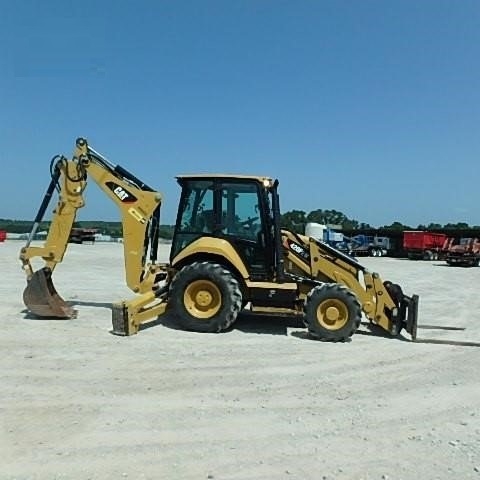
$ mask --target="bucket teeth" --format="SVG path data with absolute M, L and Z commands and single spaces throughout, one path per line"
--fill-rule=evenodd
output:
M 33 315 L 40 317 L 66 319 L 76 317 L 76 311 L 65 302 L 56 291 L 51 278 L 51 270 L 48 268 L 42 268 L 34 273 L 29 280 L 26 288 L 23 293 L 23 299 L 26 306 Z

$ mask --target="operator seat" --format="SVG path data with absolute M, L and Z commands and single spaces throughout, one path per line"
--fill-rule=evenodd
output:
M 197 218 L 197 229 L 204 233 L 213 233 L 215 225 L 214 210 L 203 210 Z

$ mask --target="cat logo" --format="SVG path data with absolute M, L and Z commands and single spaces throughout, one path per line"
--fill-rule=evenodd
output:
M 136 197 L 126 190 L 120 185 L 119 185 L 114 182 L 106 182 L 106 185 L 115 195 L 117 197 L 124 203 L 133 203 L 137 201 Z
M 129 195 L 122 187 L 118 186 L 113 191 L 117 196 L 120 200 L 125 201 L 128 199 Z

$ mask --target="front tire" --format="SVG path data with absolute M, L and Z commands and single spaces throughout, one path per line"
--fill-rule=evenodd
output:
M 169 305 L 176 324 L 182 329 L 191 331 L 211 333 L 219 332 L 228 328 L 233 324 L 242 307 L 242 295 L 238 282 L 231 273 L 219 264 L 207 262 L 195 262 L 182 268 L 173 278 L 169 291 Z
M 325 341 L 336 342 L 345 341 L 353 335 L 359 326 L 362 318 L 362 311 L 361 306 L 353 292 L 343 285 L 335 283 L 328 283 L 315 287 L 308 294 L 304 307 L 304 321 L 311 336 L 319 340 Z

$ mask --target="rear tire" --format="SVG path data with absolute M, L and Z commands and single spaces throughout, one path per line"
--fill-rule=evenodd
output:
M 219 332 L 228 328 L 233 324 L 242 307 L 242 296 L 239 284 L 232 274 L 219 264 L 207 262 L 195 262 L 182 268 L 173 278 L 169 291 L 169 307 L 177 325 L 184 330 L 211 333 Z
M 362 318 L 362 312 L 361 305 L 352 291 L 343 285 L 335 283 L 328 283 L 315 287 L 308 294 L 304 307 L 304 322 L 308 329 L 310 335 L 318 340 L 334 342 L 345 341 L 353 335 L 359 326 Z

